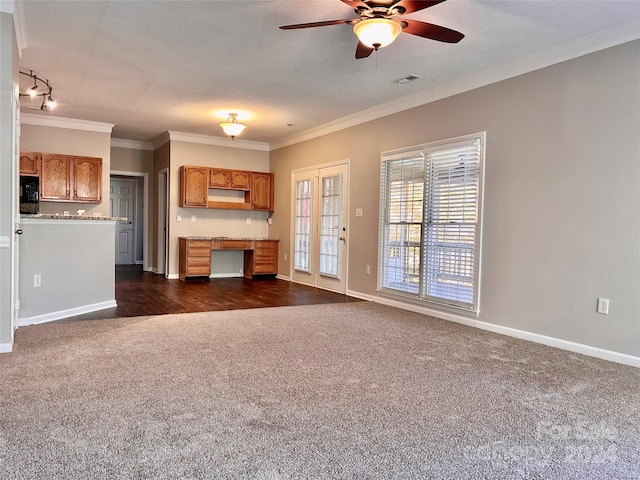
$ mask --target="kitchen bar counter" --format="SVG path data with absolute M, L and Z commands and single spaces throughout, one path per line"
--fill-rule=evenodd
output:
M 80 220 L 87 221 L 85 220 L 102 221 L 127 221 L 127 217 L 92 216 L 94 215 L 70 215 L 48 214 L 20 214 L 21 221 L 23 219 L 55 220 Z
M 20 306 L 18 324 L 22 326 L 56 320 L 116 306 L 115 295 L 115 222 L 114 218 L 85 216 L 79 218 L 42 215 L 22 215 L 17 226 L 21 233 L 18 238 Z

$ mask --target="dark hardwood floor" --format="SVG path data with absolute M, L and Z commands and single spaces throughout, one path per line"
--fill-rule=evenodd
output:
M 142 266 L 116 266 L 116 279 L 115 292 L 117 307 L 72 317 L 67 320 L 96 319 L 196 312 L 283 306 L 349 302 L 362 300 L 336 293 L 272 278 L 249 279 L 243 278 L 222 278 L 205 281 L 194 281 L 166 280 L 164 276 L 142 271 Z

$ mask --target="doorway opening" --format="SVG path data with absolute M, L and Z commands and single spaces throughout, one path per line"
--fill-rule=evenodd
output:
M 148 173 L 142 172 L 110 171 L 110 185 L 109 210 L 111 216 L 125 218 L 127 219 L 116 223 L 115 248 L 115 264 L 129 264 L 142 265 L 145 271 L 149 271 L 148 258 L 148 217 L 144 210 L 148 202 Z

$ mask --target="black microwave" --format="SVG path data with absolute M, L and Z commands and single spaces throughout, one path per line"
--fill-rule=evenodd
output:
M 39 177 L 31 176 L 20 176 L 20 185 L 19 204 L 20 214 L 39 214 Z

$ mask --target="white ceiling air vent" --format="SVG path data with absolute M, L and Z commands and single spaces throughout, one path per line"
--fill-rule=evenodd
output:
M 394 83 L 402 84 L 406 84 L 413 81 L 418 79 L 422 77 L 414 74 L 410 74 L 406 76 L 401 78 L 394 81 Z

